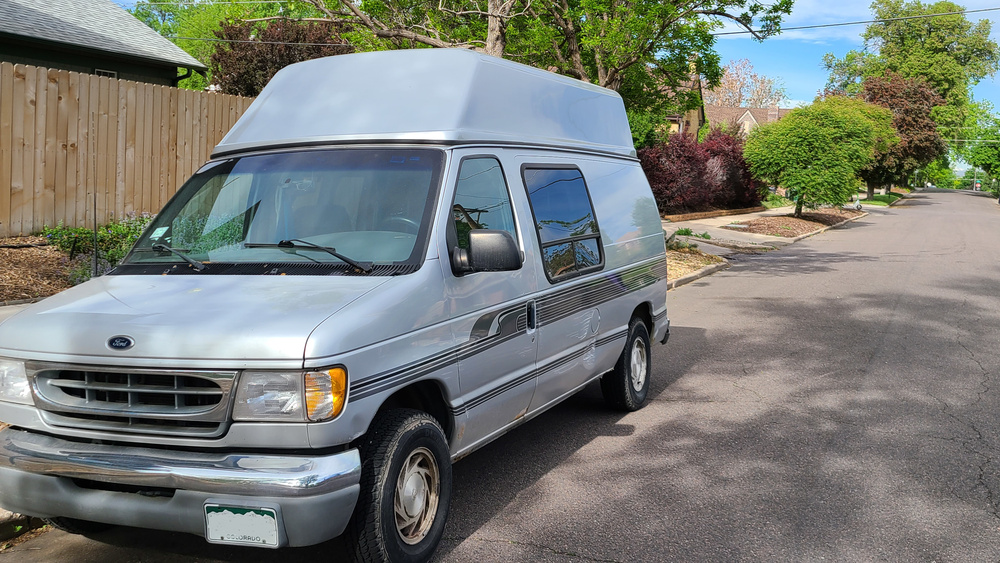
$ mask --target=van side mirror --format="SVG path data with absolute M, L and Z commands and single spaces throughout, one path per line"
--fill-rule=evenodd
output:
M 469 249 L 464 249 L 457 247 L 453 248 L 451 258 L 452 268 L 456 275 L 462 275 L 468 273 L 488 271 L 510 271 L 520 269 L 522 263 L 521 254 L 511 234 L 501 230 L 475 229 L 469 232 Z

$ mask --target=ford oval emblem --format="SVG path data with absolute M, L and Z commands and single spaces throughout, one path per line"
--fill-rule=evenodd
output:
M 107 343 L 108 347 L 113 350 L 122 351 L 127 350 L 133 347 L 135 343 L 133 339 L 128 336 L 121 335 L 117 336 L 114 336 L 109 339 Z

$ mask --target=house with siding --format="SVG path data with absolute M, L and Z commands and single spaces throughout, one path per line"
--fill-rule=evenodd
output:
M 711 127 L 726 126 L 734 126 L 745 135 L 759 125 L 777 121 L 789 113 L 792 109 L 781 109 L 776 107 L 768 108 L 757 108 L 731 107 L 715 105 L 705 105 L 704 109 L 706 120 Z
M 192 73 L 207 70 L 204 65 L 110 0 L 0 0 L 0 61 L 107 76 L 127 80 L 172 86 Z

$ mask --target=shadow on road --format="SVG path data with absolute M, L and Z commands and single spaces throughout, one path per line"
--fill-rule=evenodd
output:
M 600 437 L 626 438 L 634 433 L 634 426 L 621 423 L 622 413 L 610 410 L 603 402 L 599 385 L 594 383 L 551 410 L 528 422 L 455 464 L 452 504 L 445 535 L 436 558 L 446 557 L 455 546 L 474 533 L 519 495 L 585 445 Z M 275 551 L 208 544 L 202 538 L 187 534 L 128 528 L 116 528 L 89 537 L 101 544 L 91 545 L 87 554 L 74 553 L 71 560 L 80 563 L 133 560 L 150 561 L 238 561 L 250 563 L 314 560 L 321 561 L 347 561 L 348 557 L 337 557 L 345 548 L 339 539 L 309 548 L 291 548 Z M 674 382 L 683 375 L 688 366 L 682 361 L 671 360 L 651 383 L 649 401 L 654 401 Z M 674 345 L 704 347 L 704 329 L 674 327 L 667 349 Z M 654 344 L 654 361 L 663 361 L 664 348 Z

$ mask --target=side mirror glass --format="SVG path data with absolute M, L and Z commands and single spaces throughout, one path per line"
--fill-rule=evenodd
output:
M 511 271 L 521 269 L 521 254 L 511 234 L 501 230 L 476 229 L 469 232 L 469 249 L 455 247 L 452 252 L 452 263 L 453 271 L 458 275 L 475 272 L 494 271 Z

